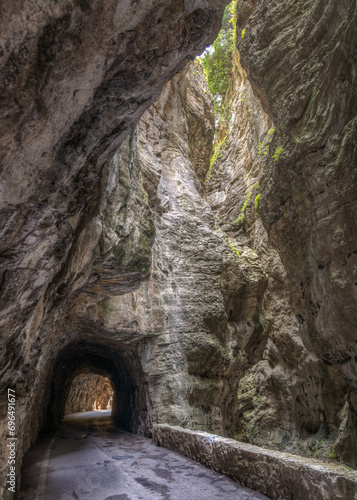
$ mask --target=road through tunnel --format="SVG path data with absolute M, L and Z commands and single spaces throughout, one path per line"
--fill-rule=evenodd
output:
M 54 429 L 58 426 L 65 414 L 98 409 L 111 409 L 113 422 L 120 428 L 134 432 L 149 434 L 146 425 L 147 413 L 145 389 L 146 385 L 138 362 L 129 352 L 120 352 L 109 347 L 85 342 L 77 342 L 69 345 L 61 351 L 53 368 L 51 376 L 48 407 L 45 419 L 45 427 Z

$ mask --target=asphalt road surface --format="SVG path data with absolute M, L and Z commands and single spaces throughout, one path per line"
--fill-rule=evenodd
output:
M 234 481 L 176 453 L 154 445 L 150 439 L 119 430 L 112 423 L 109 410 L 93 412 L 79 413 L 66 416 L 56 434 L 40 441 L 27 454 L 23 463 L 21 488 L 16 498 L 20 500 L 213 500 L 217 499 L 234 500 L 267 500 L 266 496 L 242 487 Z

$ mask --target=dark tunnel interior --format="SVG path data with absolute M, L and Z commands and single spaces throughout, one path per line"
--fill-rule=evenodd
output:
M 50 378 L 50 389 L 44 428 L 53 429 L 58 426 L 65 414 L 65 408 L 73 380 L 79 375 L 89 373 L 100 375 L 109 379 L 114 392 L 112 404 L 112 419 L 117 426 L 128 431 L 137 432 L 147 412 L 145 405 L 145 384 L 136 378 L 141 376 L 133 366 L 133 362 L 128 352 L 118 352 L 105 346 L 93 344 L 86 342 L 77 342 L 67 346 L 59 354 L 57 360 L 54 364 Z

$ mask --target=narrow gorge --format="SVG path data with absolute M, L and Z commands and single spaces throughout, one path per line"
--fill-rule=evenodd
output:
M 357 0 L 184 0 L 180 1 L 78 0 L 6 2 L 1 4 L 0 245 L 1 499 L 52 500 L 44 494 L 21 496 L 21 468 L 25 455 L 43 434 L 54 436 L 65 414 L 109 410 L 116 427 L 143 436 L 229 476 L 241 484 L 277 500 L 357 500 L 357 200 L 355 192 L 357 165 Z M 16 496 L 8 486 L 11 394 L 16 394 Z M 138 500 L 136 496 L 86 494 L 72 498 Z M 151 498 L 192 500 L 157 492 Z M 210 46 L 219 34 L 222 45 Z M 226 78 L 224 92 L 216 88 Z

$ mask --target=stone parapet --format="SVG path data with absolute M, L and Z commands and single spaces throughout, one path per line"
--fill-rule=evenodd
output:
M 152 439 L 156 445 L 168 448 L 199 462 L 236 480 L 244 486 L 254 489 L 268 496 L 273 500 L 357 500 L 357 471 L 342 466 L 262 448 L 256 446 L 200 431 L 194 431 L 175 426 L 160 424 L 154 426 Z

